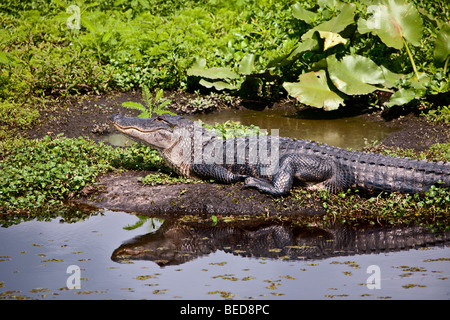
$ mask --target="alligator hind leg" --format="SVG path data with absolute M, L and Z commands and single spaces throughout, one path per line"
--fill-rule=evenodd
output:
M 288 154 L 280 159 L 279 169 L 272 179 L 272 182 L 261 178 L 249 177 L 245 179 L 245 186 L 256 188 L 261 191 L 276 196 L 280 196 L 289 193 L 295 178 L 299 180 L 306 185 L 310 183 L 318 183 L 318 186 L 326 186 L 333 176 L 333 169 L 329 162 L 314 156 L 300 156 L 296 154 Z

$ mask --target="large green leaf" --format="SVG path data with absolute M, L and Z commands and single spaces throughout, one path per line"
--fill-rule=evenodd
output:
M 342 31 L 349 25 L 354 22 L 354 18 L 355 4 L 345 4 L 339 14 L 335 17 L 329 20 L 322 23 L 311 29 L 302 36 L 302 40 L 314 37 L 313 36 L 316 31 L 324 31 L 329 32 L 338 33 Z
M 209 79 L 235 79 L 239 76 L 229 68 L 223 67 L 215 67 L 207 69 L 205 68 L 206 64 L 206 60 L 202 58 L 196 61 L 192 66 L 192 67 L 187 70 L 187 76 L 196 76 Z
M 301 3 L 295 3 L 295 4 L 291 6 L 293 16 L 298 19 L 304 21 L 308 24 L 310 24 L 316 20 L 317 18 L 317 14 L 311 11 L 307 10 L 303 8 Z
M 289 94 L 301 102 L 307 105 L 319 108 L 323 108 L 326 110 L 336 110 L 344 101 L 339 95 L 332 91 L 330 89 L 327 83 L 327 78 L 324 70 L 319 70 L 321 71 L 302 74 L 299 78 L 300 82 L 293 83 L 289 82 L 285 82 L 283 86 Z
M 254 68 L 255 54 L 251 53 L 250 54 L 246 54 L 242 59 L 240 63 L 239 72 L 241 74 L 246 75 L 250 75 L 254 70 Z
M 333 83 L 338 89 L 347 94 L 354 95 L 367 94 L 377 90 L 377 87 L 372 84 L 381 84 L 385 82 L 383 71 L 371 59 L 356 55 L 350 55 L 346 56 L 339 62 L 334 55 L 327 58 L 328 72 Z
M 207 88 L 211 88 L 214 87 L 215 89 L 220 91 L 226 89 L 233 90 L 237 89 L 237 86 L 234 85 L 223 81 L 220 81 L 210 82 L 203 79 L 201 80 L 200 80 L 199 84 Z
M 235 79 L 239 76 L 237 74 L 233 72 L 230 68 L 222 67 L 211 67 L 213 68 L 205 69 L 199 69 L 191 68 L 187 70 L 187 75 L 190 76 L 196 76 L 211 79 Z
M 383 104 L 389 107 L 396 105 L 402 105 L 407 103 L 411 101 L 416 98 L 416 91 L 412 89 L 407 89 L 401 88 L 391 96 L 390 101 Z
M 396 82 L 402 79 L 404 79 L 408 76 L 405 74 L 398 74 L 393 72 L 389 70 L 385 67 L 381 65 L 380 67 L 383 73 L 385 81 L 383 85 L 385 86 L 383 87 L 389 88 L 398 87 L 398 85 Z
M 441 63 L 443 63 L 450 55 L 450 24 L 448 23 L 442 26 L 437 36 L 437 38 L 435 44 L 434 58 L 436 62 Z
M 296 48 L 286 55 L 276 58 L 268 63 L 268 68 L 275 67 L 281 67 L 292 63 L 300 57 L 303 52 L 310 51 L 319 50 L 319 45 L 318 41 L 316 37 L 312 39 L 306 39 L 298 44 Z
M 423 23 L 419 13 L 413 5 L 403 0 L 385 0 L 375 5 L 370 5 L 367 10 L 371 15 L 367 20 L 361 19 L 358 20 L 358 31 L 362 34 L 369 32 L 379 36 L 382 41 L 387 45 L 400 50 L 403 46 L 403 38 L 415 46 L 419 46 L 423 31 Z
M 345 3 L 338 0 L 318 0 L 317 2 L 320 7 L 327 7 L 340 10 L 344 5 L 345 7 Z

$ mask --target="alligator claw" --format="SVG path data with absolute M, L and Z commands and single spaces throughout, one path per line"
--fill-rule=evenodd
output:
M 257 188 L 259 184 L 259 180 L 253 177 L 247 177 L 244 182 L 244 188 Z

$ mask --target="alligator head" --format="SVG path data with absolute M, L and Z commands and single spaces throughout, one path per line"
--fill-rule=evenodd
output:
M 148 145 L 157 150 L 164 159 L 166 164 L 179 174 L 184 176 L 191 177 L 190 167 L 193 162 L 193 153 L 192 144 L 193 146 L 194 131 L 198 130 L 202 133 L 206 133 L 205 136 L 211 138 L 215 137 L 214 133 L 210 133 L 200 125 L 196 125 L 191 121 L 181 116 L 165 114 L 150 118 L 127 117 L 120 114 L 115 114 L 110 117 L 111 121 L 118 130 L 135 139 Z
M 151 146 L 160 151 L 170 148 L 177 141 L 179 137 L 176 133 L 176 129 L 179 125 L 180 121 L 185 120 L 183 117 L 166 114 L 161 115 L 154 118 L 145 118 L 129 117 L 118 114 L 114 114 L 109 118 L 116 128 L 116 129 L 134 138 Z

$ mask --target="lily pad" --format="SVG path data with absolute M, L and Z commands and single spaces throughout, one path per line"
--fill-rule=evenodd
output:
M 229 68 L 223 67 L 213 67 L 206 70 L 206 60 L 202 58 L 196 61 L 191 68 L 187 69 L 187 76 L 196 76 L 209 79 L 235 79 L 239 76 Z
M 310 39 L 306 39 L 298 44 L 296 48 L 294 49 L 288 54 L 277 58 L 268 63 L 268 68 L 275 67 L 281 67 L 289 64 L 293 62 L 299 58 L 304 52 L 317 50 L 319 49 L 319 45 L 318 41 L 316 37 Z
M 240 63 L 239 73 L 243 74 L 244 75 L 249 75 L 253 72 L 254 68 L 255 54 L 251 53 L 252 54 L 246 54 L 242 59 Z
M 203 79 L 201 80 L 200 80 L 199 84 L 207 88 L 209 88 L 216 87 L 214 88 L 220 91 L 225 89 L 234 90 L 238 88 L 234 85 L 223 81 L 220 81 L 210 82 Z
M 327 83 L 327 78 L 324 70 L 319 70 L 321 71 L 302 74 L 299 78 L 300 82 L 290 83 L 292 82 L 285 82 L 283 86 L 289 94 L 301 102 L 307 105 L 319 108 L 323 108 L 328 111 L 338 109 L 339 107 L 345 101 L 339 95 L 332 91 L 330 89 Z
M 404 79 L 408 76 L 405 74 L 398 74 L 393 72 L 389 70 L 385 67 L 381 65 L 380 67 L 383 73 L 385 79 L 384 86 L 387 88 L 391 88 L 399 86 L 395 83 L 399 80 Z
M 354 95 L 367 94 L 379 89 L 372 84 L 381 84 L 385 82 L 383 73 L 380 67 L 370 59 L 357 55 L 350 55 L 346 56 L 339 62 L 334 55 L 327 58 L 328 69 L 330 77 L 333 83 L 338 89 L 347 94 Z
M 191 68 L 187 70 L 187 75 L 192 76 L 196 76 L 211 79 L 235 79 L 239 76 L 237 74 L 233 72 L 230 68 L 220 67 L 211 67 L 213 68 L 205 69 L 201 69 Z

